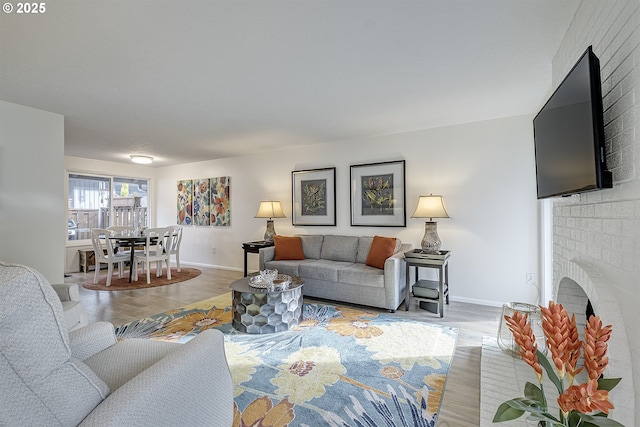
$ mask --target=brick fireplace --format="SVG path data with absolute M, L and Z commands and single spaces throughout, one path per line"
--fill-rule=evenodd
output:
M 630 349 L 623 316 L 612 290 L 616 288 L 610 283 L 613 278 L 609 278 L 595 267 L 586 262 L 571 261 L 559 265 L 555 273 L 560 277 L 554 289 L 555 301 L 562 304 L 570 315 L 575 314 L 578 327 L 582 338 L 586 317 L 587 302 L 590 302 L 595 315 L 600 316 L 604 325 L 613 325 L 613 331 L 609 344 L 609 364 L 604 374 L 607 377 L 624 378 L 611 393 L 611 399 L 615 406 L 612 417 L 623 424 L 628 426 L 635 425 L 634 418 L 634 397 L 635 393 L 632 373 L 633 369 Z
M 640 0 L 604 1 L 583 1 L 579 4 L 571 24 L 552 61 L 552 88 L 558 85 L 587 46 L 592 45 L 594 52 L 600 59 L 605 131 L 605 152 L 608 168 L 613 174 L 613 188 L 552 201 L 553 247 L 553 297 L 564 304 L 575 305 L 584 318 L 584 302 L 589 299 L 596 314 L 613 327 L 613 333 L 609 347 L 610 361 L 605 376 L 619 376 L 624 379 L 613 392 L 613 401 L 616 408 L 614 418 L 628 426 L 640 425 L 640 334 L 637 329 L 640 322 L 640 59 Z

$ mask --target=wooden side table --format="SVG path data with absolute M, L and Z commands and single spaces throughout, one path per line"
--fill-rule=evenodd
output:
M 93 249 L 78 249 L 79 255 L 79 260 L 80 272 L 88 273 L 91 266 L 95 266 L 95 254 Z
M 247 253 L 259 253 L 259 249 L 267 247 L 274 246 L 274 242 L 262 241 L 254 241 L 252 242 L 246 242 L 242 244 L 244 252 L 244 274 L 245 278 L 248 274 L 247 267 Z
M 444 303 L 449 304 L 449 288 L 448 263 L 450 255 L 450 251 L 442 251 L 438 254 L 423 254 L 420 249 L 416 249 L 405 253 L 404 259 L 406 264 L 406 284 L 405 311 L 409 311 L 409 305 L 411 298 L 426 302 L 437 303 L 438 307 L 438 314 L 443 318 L 444 310 Z M 433 268 L 438 270 L 438 281 L 426 280 L 418 280 L 418 268 Z M 415 276 L 416 282 L 411 286 L 410 270 L 412 266 L 415 271 Z M 420 295 L 415 295 L 417 291 Z

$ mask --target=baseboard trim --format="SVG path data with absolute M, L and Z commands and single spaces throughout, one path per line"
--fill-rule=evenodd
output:
M 494 307 L 502 307 L 506 302 L 500 301 L 496 301 L 479 299 L 462 297 L 458 297 L 450 296 L 451 301 L 468 303 Z
M 188 266 L 198 267 L 213 268 L 230 271 L 236 271 L 241 272 L 244 270 L 241 268 L 232 267 L 226 266 L 218 265 L 202 263 L 186 262 L 182 262 L 181 260 L 181 265 Z M 172 262 L 172 266 L 176 266 L 174 262 Z

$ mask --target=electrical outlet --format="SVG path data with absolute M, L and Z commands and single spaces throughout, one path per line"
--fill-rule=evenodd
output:
M 535 285 L 535 274 L 533 273 L 526 273 L 526 284 L 529 285 Z
M 212 249 L 212 254 L 216 254 L 216 249 L 214 246 Z

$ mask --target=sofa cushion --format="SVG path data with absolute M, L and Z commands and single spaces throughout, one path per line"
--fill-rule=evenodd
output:
M 293 237 L 274 235 L 275 255 L 275 260 L 301 260 L 306 259 L 303 252 L 302 241 L 299 236 L 293 236 Z
M 365 263 L 374 237 L 364 236 L 359 237 L 359 241 L 356 259 L 356 263 L 366 264 Z
M 354 285 L 367 286 L 379 288 L 384 288 L 384 270 L 357 263 L 338 270 L 338 281 L 341 283 Z
M 323 242 L 321 254 L 321 259 L 353 263 L 356 259 L 359 239 L 357 236 L 348 236 L 326 235 Z
M 396 239 L 387 237 L 378 236 L 374 236 L 368 256 L 365 265 L 382 269 L 383 269 L 386 259 L 393 255 L 396 245 Z
M 324 235 L 296 235 L 301 238 L 302 242 L 302 246 L 304 255 L 306 259 L 320 259 L 321 255 L 322 245 L 323 245 Z
M 334 282 L 338 282 L 338 273 L 339 269 L 347 267 L 354 264 L 347 262 L 339 262 L 320 259 L 321 260 L 311 260 L 299 265 L 299 272 L 300 277 Z
M 299 265 L 306 262 L 306 260 L 283 260 L 277 261 L 274 260 L 265 262 L 264 267 L 266 269 L 277 269 L 279 274 L 284 274 L 294 276 L 299 276 Z
M 368 256 L 371 245 L 373 241 L 373 237 L 367 236 L 362 236 L 359 238 L 358 251 L 356 258 L 356 263 L 366 264 L 366 260 Z M 394 254 L 398 253 L 402 245 L 402 241 L 396 237 L 396 243 L 394 251 Z

